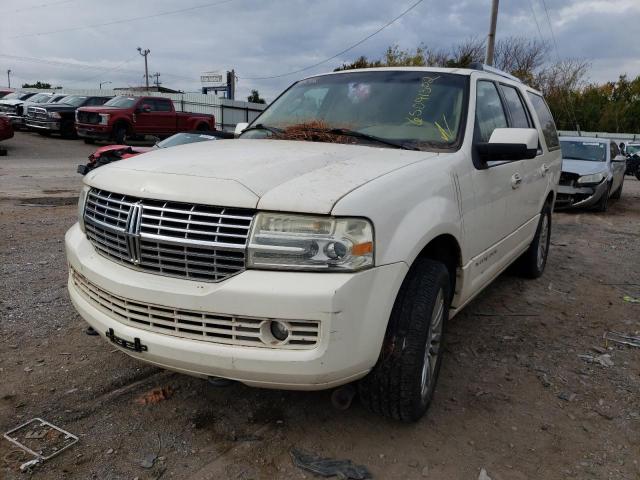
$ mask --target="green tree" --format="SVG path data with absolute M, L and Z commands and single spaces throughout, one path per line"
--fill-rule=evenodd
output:
M 258 90 L 254 89 L 253 89 L 250 94 L 247 98 L 248 102 L 262 104 L 266 104 L 266 102 L 264 99 L 260 97 Z
M 50 83 L 43 82 L 39 81 L 36 81 L 38 82 L 32 84 L 26 83 L 22 85 L 22 88 L 27 88 L 46 89 L 50 89 L 52 88 Z

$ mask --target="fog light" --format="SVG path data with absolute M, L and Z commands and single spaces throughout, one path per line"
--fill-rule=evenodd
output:
M 288 338 L 289 334 L 289 330 L 285 324 L 279 321 L 272 321 L 270 324 L 270 330 L 273 337 L 279 341 L 284 341 Z

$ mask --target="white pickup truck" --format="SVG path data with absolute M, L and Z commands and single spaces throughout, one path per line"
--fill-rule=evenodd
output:
M 458 312 L 515 260 L 527 277 L 541 276 L 547 259 L 552 212 L 561 166 L 560 146 L 554 122 L 542 95 L 509 75 L 480 65 L 471 69 L 391 68 L 357 70 L 313 76 L 293 84 L 235 139 L 193 144 L 161 150 L 101 167 L 85 176 L 79 204 L 79 222 L 66 233 L 70 296 L 78 312 L 99 333 L 136 359 L 190 375 L 231 379 L 256 387 L 320 390 L 358 381 L 361 400 L 369 410 L 404 421 L 415 421 L 424 414 L 432 398 L 441 362 L 446 321 Z

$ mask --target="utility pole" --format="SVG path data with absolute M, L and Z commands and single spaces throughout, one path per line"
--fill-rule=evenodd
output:
M 149 81 L 148 66 L 147 57 L 150 52 L 149 48 L 144 50 L 140 47 L 136 48 L 140 54 L 140 55 L 144 57 L 145 65 L 145 76 L 146 90 L 149 91 Z
M 498 12 L 499 0 L 492 0 L 492 7 L 491 14 L 490 27 L 487 44 L 485 60 L 485 64 L 493 67 L 494 59 L 494 53 L 495 39 L 497 20 Z
M 8 69 L 7 72 L 8 84 L 8 88 L 12 87 L 11 86 L 10 79 L 11 69 Z
M 159 77 L 162 75 L 158 72 L 157 72 L 150 76 L 155 77 L 155 79 L 154 83 L 158 89 L 159 89 L 161 82 L 159 81 Z

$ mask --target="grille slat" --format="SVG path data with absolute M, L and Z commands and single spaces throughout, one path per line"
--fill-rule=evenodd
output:
M 229 345 L 297 350 L 314 348 L 320 340 L 320 323 L 316 321 L 286 321 L 291 333 L 289 339 L 284 343 L 274 342 L 272 338 L 264 334 L 262 326 L 271 319 L 232 315 L 228 315 L 180 309 L 135 301 L 111 293 L 97 286 L 75 270 L 71 268 L 71 279 L 76 289 L 83 298 L 115 320 L 129 326 L 167 335 Z
M 218 282 L 245 269 L 245 251 L 253 215 L 251 210 L 171 202 L 140 198 L 92 188 L 87 197 L 84 215 L 87 236 L 101 254 L 133 268 L 177 277 L 203 281 Z

